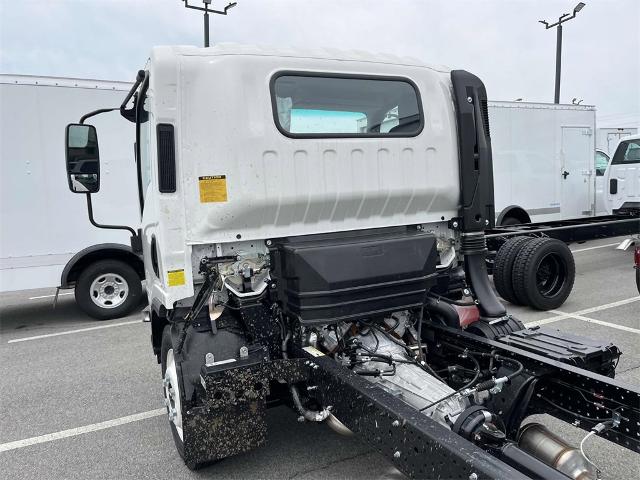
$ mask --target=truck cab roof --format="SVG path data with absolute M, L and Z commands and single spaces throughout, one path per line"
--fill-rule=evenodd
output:
M 174 55 L 195 56 L 250 56 L 291 58 L 323 60 L 333 60 L 409 66 L 422 67 L 449 74 L 451 68 L 441 65 L 429 64 L 415 57 L 399 56 L 383 53 L 368 52 L 360 50 L 348 50 L 324 48 L 291 48 L 232 43 L 222 43 L 206 48 L 191 46 L 156 46 L 151 52 L 170 50 Z

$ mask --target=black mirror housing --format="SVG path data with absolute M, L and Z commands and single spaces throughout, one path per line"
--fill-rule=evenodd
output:
M 100 171 L 99 152 L 97 132 L 93 125 L 77 124 L 68 124 L 65 130 L 66 164 L 67 174 L 69 189 L 75 193 L 95 193 L 99 191 L 100 183 Z

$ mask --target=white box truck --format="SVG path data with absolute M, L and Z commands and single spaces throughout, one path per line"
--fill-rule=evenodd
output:
M 638 133 L 638 129 L 633 127 L 620 127 L 616 128 L 612 127 L 602 127 L 597 129 L 596 134 L 596 148 L 611 157 L 615 151 L 617 145 L 621 138 L 632 135 L 636 135 Z
M 98 229 L 87 221 L 87 209 L 65 186 L 64 136 L 60 133 L 66 124 L 76 120 L 85 112 L 106 106 L 119 106 L 123 96 L 130 87 L 129 83 L 81 79 L 7 75 L 0 75 L 0 256 L 0 292 L 49 287 L 76 288 L 75 294 L 80 307 L 94 317 L 104 319 L 122 316 L 139 304 L 141 292 L 140 281 L 144 273 L 140 259 L 131 249 L 127 232 L 115 229 Z M 97 117 L 104 140 L 101 144 L 101 156 L 104 160 L 101 178 L 103 189 L 94 196 L 95 219 L 102 223 L 125 223 L 136 226 L 139 221 L 139 209 L 135 192 L 134 134 L 120 120 L 118 111 Z
M 496 223 L 502 225 L 557 220 L 595 215 L 595 106 L 561 105 L 537 103 L 490 101 L 489 111 L 494 157 L 494 179 L 499 188 L 495 189 Z

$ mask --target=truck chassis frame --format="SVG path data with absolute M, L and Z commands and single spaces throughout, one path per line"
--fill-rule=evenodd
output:
M 192 420 L 201 423 L 203 435 L 193 439 L 203 457 L 190 459 L 195 464 L 210 458 L 212 443 L 205 441 L 212 424 L 204 410 L 216 409 L 218 421 L 226 416 L 220 414 L 220 409 L 229 408 L 235 411 L 229 432 L 234 432 L 215 447 L 220 458 L 245 451 L 263 443 L 266 438 L 266 425 L 264 421 L 267 393 L 263 386 L 276 378 L 306 386 L 306 394 L 320 404 L 329 406 L 332 413 L 347 427 L 392 462 L 395 467 L 411 478 L 497 479 L 501 478 L 520 479 L 531 478 L 508 464 L 509 456 L 494 450 L 493 455 L 421 413 L 392 394 L 345 368 L 333 359 L 312 348 L 295 348 L 290 359 L 269 360 L 266 350 L 252 353 L 242 364 L 202 366 L 201 379 L 207 393 L 207 406 L 198 408 Z M 517 395 L 496 395 L 492 401 L 494 412 L 510 412 L 509 418 L 515 418 L 507 428 L 512 434 L 518 430 L 524 418 L 535 413 L 546 413 L 588 431 L 604 417 L 617 416 L 619 424 L 601 435 L 607 439 L 629 450 L 640 452 L 640 390 L 612 378 L 516 348 L 501 341 L 484 338 L 430 322 L 426 334 L 428 348 L 436 355 L 443 345 L 452 345 L 472 351 L 484 352 L 497 351 L 522 363 L 526 369 L 521 381 L 514 385 Z M 568 478 L 549 466 L 548 478 Z

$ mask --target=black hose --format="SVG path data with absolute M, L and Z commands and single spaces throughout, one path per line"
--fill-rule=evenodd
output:
M 469 382 L 462 387 L 455 391 L 437 400 L 426 406 L 419 409 L 419 411 L 423 411 L 428 409 L 460 393 L 466 389 L 472 387 L 477 381 L 480 376 L 481 372 L 480 366 L 478 361 L 471 355 L 467 354 L 467 357 L 473 361 L 476 366 L 476 372 L 474 378 Z
M 441 302 L 432 297 L 428 296 L 425 302 L 424 307 L 429 313 L 443 321 L 446 326 L 453 328 L 460 329 L 460 320 L 457 311 L 448 303 Z
M 474 296 L 478 302 L 478 306 L 481 318 L 488 319 L 500 318 L 506 316 L 506 310 L 497 297 L 490 283 L 486 266 L 486 240 L 483 232 L 476 232 L 472 234 L 463 234 L 461 237 L 461 250 L 464 255 L 466 277 L 473 290 Z
M 524 369 L 524 365 L 517 360 L 499 355 L 495 354 L 494 357 L 495 359 L 504 363 L 515 365 L 517 367 L 515 371 L 507 375 L 508 380 L 510 381 L 522 373 Z
M 613 419 L 609 418 L 605 419 L 606 418 L 587 417 L 583 415 L 574 412 L 561 406 L 557 405 L 557 404 L 541 395 L 538 395 L 538 398 L 548 403 L 553 407 L 563 412 L 576 417 L 584 421 L 587 421 L 595 423 L 602 422 L 610 421 Z
M 387 331 L 374 324 L 370 324 L 365 322 L 361 322 L 372 330 L 376 330 L 385 335 L 389 340 L 405 349 L 405 350 L 412 359 L 412 363 L 416 365 L 424 371 L 429 374 L 433 376 L 442 382 L 445 383 L 441 376 L 437 373 L 425 362 L 421 362 L 413 358 L 413 351 L 403 342 L 396 339 Z M 370 353 L 375 353 L 361 345 L 359 346 Z M 418 339 L 418 348 L 421 349 L 422 345 Z
M 446 297 L 440 296 L 432 293 L 428 293 L 428 298 L 432 298 L 436 300 L 436 301 L 440 301 L 444 302 L 448 304 L 454 305 L 462 307 L 466 307 L 477 306 L 477 303 L 473 302 L 462 302 L 453 300 Z
M 466 387 L 467 386 L 465 386 L 441 398 L 440 399 L 433 402 L 424 407 L 420 408 L 421 409 L 417 410 L 421 412 L 428 409 L 452 397 L 462 392 Z

